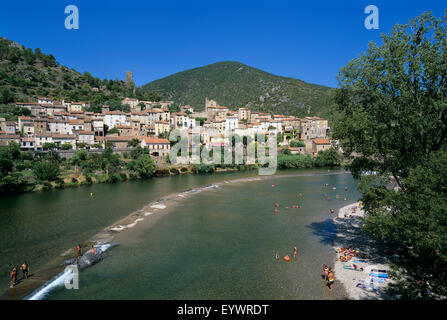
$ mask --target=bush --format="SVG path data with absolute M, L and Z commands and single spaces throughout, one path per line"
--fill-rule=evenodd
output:
M 57 179 L 59 177 L 60 171 L 58 164 L 55 163 L 50 161 L 40 161 L 42 162 L 37 162 L 34 166 L 33 170 L 34 174 L 38 180 L 43 181 L 53 181 Z
M 329 167 L 340 166 L 341 162 L 341 160 L 340 156 L 337 151 L 333 148 L 328 149 L 330 150 L 323 151 L 319 151 L 314 161 L 316 167 Z
M 141 177 L 145 178 L 149 178 L 153 176 L 155 168 L 155 163 L 153 159 L 147 154 L 144 154 L 139 156 L 137 160 L 135 161 L 134 168 L 135 172 Z
M 291 141 L 290 142 L 290 147 L 305 147 L 305 143 L 303 141 L 299 140 L 300 141 L 293 140 Z
M 311 158 L 310 155 L 306 155 L 298 154 L 294 155 L 278 154 L 277 159 L 277 164 L 278 168 L 305 168 L 312 167 L 313 163 Z
M 195 174 L 199 174 L 214 173 L 215 171 L 215 166 L 212 164 L 197 164 L 192 166 L 192 170 Z

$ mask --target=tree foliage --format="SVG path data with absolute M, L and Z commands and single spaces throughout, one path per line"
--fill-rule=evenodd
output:
M 447 170 L 446 138 L 447 134 L 447 43 L 445 19 L 437 19 L 428 12 L 403 25 L 396 25 L 390 34 L 382 37 L 384 43 L 379 46 L 371 42 L 367 52 L 351 62 L 341 70 L 339 77 L 340 88 L 335 91 L 334 100 L 341 115 L 335 126 L 334 135 L 339 138 L 346 156 L 354 156 L 351 169 L 355 177 L 361 177 L 360 189 L 366 212 L 364 230 L 383 242 L 390 249 L 385 253 L 392 261 L 394 284 L 390 286 L 393 293 L 407 299 L 441 298 L 447 296 L 447 245 L 446 194 Z M 398 185 L 393 190 L 389 186 L 389 177 L 393 177 Z M 363 176 L 363 171 L 375 171 L 377 175 Z

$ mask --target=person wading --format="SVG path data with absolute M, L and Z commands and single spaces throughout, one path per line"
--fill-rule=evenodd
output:
M 331 292 L 334 289 L 332 288 L 335 280 L 334 277 L 334 273 L 332 269 L 330 268 L 329 267 L 328 274 L 328 287 Z
M 23 274 L 23 278 L 28 279 L 29 271 L 30 270 L 29 266 L 25 260 L 24 262 L 21 266 L 21 269 Z
M 81 258 L 82 254 L 81 253 L 81 248 L 80 244 L 76 247 L 77 253 L 77 258 Z
M 16 284 L 17 280 L 17 276 L 18 268 L 15 266 L 12 270 L 10 274 L 10 288 L 11 288 Z

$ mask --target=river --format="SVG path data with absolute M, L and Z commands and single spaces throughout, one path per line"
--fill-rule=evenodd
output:
M 222 185 L 191 196 L 153 216 L 148 217 L 133 228 L 117 234 L 113 241 L 119 245 L 109 250 L 104 260 L 80 273 L 79 290 L 66 290 L 63 286 L 51 292 L 47 299 L 341 299 L 346 296 L 341 286 L 335 286 L 334 292 L 329 292 L 320 278 L 321 264 L 332 264 L 335 255 L 330 245 L 335 234 L 328 209 L 337 209 L 345 205 L 344 196 L 349 203 L 358 200 L 355 182 L 349 173 L 335 170 L 329 175 L 322 169 L 280 170 L 276 176 L 257 181 L 242 181 Z M 27 259 L 34 273 L 78 243 L 83 243 L 93 235 L 133 212 L 166 195 L 224 181 L 231 181 L 257 176 L 257 170 L 209 175 L 187 175 L 115 184 L 102 184 L 56 191 L 31 193 L 0 199 L 0 214 L 2 221 L 0 228 L 0 266 L 6 288 L 9 272 L 13 263 L 19 265 Z M 298 258 L 289 262 L 274 260 L 275 253 L 293 255 L 293 245 L 298 247 Z M 280 209 L 276 215 L 273 210 L 277 201 Z M 290 208 L 299 204 L 300 208 Z M 328 195 L 333 201 L 327 201 Z

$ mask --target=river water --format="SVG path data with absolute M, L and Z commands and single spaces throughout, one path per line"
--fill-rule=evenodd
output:
M 189 197 L 153 216 L 149 216 L 135 227 L 118 234 L 113 241 L 119 245 L 108 251 L 104 260 L 80 273 L 79 290 L 68 290 L 62 287 L 51 292 L 47 299 L 342 299 L 346 295 L 339 284 L 333 292 L 329 292 L 320 278 L 321 264 L 333 264 L 334 253 L 331 247 L 334 231 L 328 209 L 337 209 L 358 199 L 355 182 L 349 173 L 333 171 L 328 175 L 325 169 L 280 170 L 276 176 L 264 180 L 224 184 Z M 26 259 L 36 273 L 46 263 L 127 215 L 166 195 L 214 183 L 257 176 L 257 171 L 250 171 L 207 175 L 187 175 L 115 184 L 101 184 L 57 191 L 33 193 L 0 199 L 0 268 L 6 286 L 12 263 L 20 265 Z M 298 250 L 298 257 L 289 263 L 281 259 L 287 254 L 292 256 L 294 244 Z M 275 202 L 279 203 L 278 213 L 274 213 Z M 277 251 L 282 258 L 278 261 L 274 258 Z M 299 204 L 301 208 L 290 208 Z

